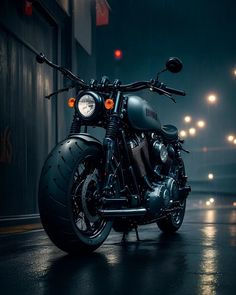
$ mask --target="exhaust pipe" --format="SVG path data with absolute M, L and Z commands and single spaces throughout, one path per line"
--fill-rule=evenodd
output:
M 123 209 L 99 209 L 98 211 L 102 216 L 107 217 L 131 217 L 144 216 L 146 213 L 148 211 L 144 208 L 127 208 Z

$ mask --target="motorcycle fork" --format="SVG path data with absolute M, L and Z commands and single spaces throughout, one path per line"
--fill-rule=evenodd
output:
M 103 142 L 103 145 L 105 153 L 105 175 L 103 191 L 106 196 L 109 191 L 111 187 L 113 179 L 116 176 L 112 168 L 112 162 L 114 159 L 114 155 L 115 151 L 117 151 L 119 159 L 121 159 L 120 150 L 119 146 L 117 143 L 117 139 L 120 134 L 120 138 L 121 137 L 125 161 L 126 167 L 128 167 L 128 173 L 130 173 L 132 181 L 133 181 L 134 193 L 136 196 L 136 200 L 139 195 L 139 190 L 136 177 L 134 171 L 133 167 L 131 163 L 129 151 L 128 146 L 126 142 L 125 132 L 121 126 L 121 115 L 123 107 L 122 100 L 123 98 L 120 91 L 118 91 L 116 96 L 115 105 L 114 109 L 110 117 L 107 128 L 106 135 Z M 120 173 L 117 174 L 121 176 L 122 187 L 125 187 L 125 184 L 123 172 L 123 168 L 117 165 L 116 171 L 118 168 Z
M 117 136 L 118 134 L 120 123 L 120 112 L 121 98 L 121 94 L 119 90 L 116 95 L 115 106 L 110 116 L 106 131 L 106 134 L 103 142 L 103 146 L 105 159 L 105 168 L 104 170 L 105 174 L 103 191 L 105 192 L 109 192 L 110 187 L 111 189 L 112 181 L 114 176 L 114 172 L 112 168 L 112 161 L 115 153 Z

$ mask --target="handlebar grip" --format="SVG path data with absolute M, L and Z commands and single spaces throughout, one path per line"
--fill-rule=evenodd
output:
M 177 95 L 184 96 L 186 95 L 185 91 L 180 90 L 172 88 L 165 86 L 164 89 L 165 90 L 170 93 Z
M 45 55 L 42 53 L 38 54 L 36 57 L 36 61 L 41 64 L 45 62 Z

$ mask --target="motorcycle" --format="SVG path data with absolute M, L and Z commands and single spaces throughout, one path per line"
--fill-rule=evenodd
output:
M 140 81 L 124 85 L 117 78 L 112 84 L 105 75 L 99 82 L 94 79 L 87 83 L 67 69 L 52 63 L 42 53 L 36 56 L 37 63 L 45 63 L 60 72 L 73 83 L 69 87 L 56 91 L 46 98 L 74 87 L 79 91 L 76 99 L 70 99 L 70 103 L 74 108 L 74 117 L 68 137 L 56 145 L 45 161 L 40 177 L 38 202 L 40 215 L 43 226 L 49 237 L 56 246 L 67 253 L 78 254 L 94 251 L 106 240 L 112 228 L 116 231 L 123 233 L 123 239 L 129 231 L 135 229 L 138 238 L 137 226 L 156 222 L 161 231 L 169 233 L 174 233 L 180 228 L 184 218 L 187 197 L 191 189 L 187 182 L 187 178 L 181 152 L 186 151 L 183 147 L 183 140 L 179 137 L 177 128 L 172 125 L 161 125 L 158 115 L 147 101 L 132 93 L 146 89 L 168 97 L 174 101 L 173 94 L 185 96 L 185 92 L 167 86 L 159 81 L 159 75 L 164 71 L 178 73 L 182 68 L 182 62 L 177 58 L 168 58 L 165 69 L 157 74 L 157 78 L 149 81 Z M 102 143 L 87 132 L 87 126 L 97 126 L 106 129 L 105 136 Z

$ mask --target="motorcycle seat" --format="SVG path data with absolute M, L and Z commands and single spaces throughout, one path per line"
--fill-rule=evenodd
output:
M 163 125 L 161 131 L 164 138 L 167 142 L 174 142 L 178 140 L 178 130 L 175 126 L 171 125 Z

